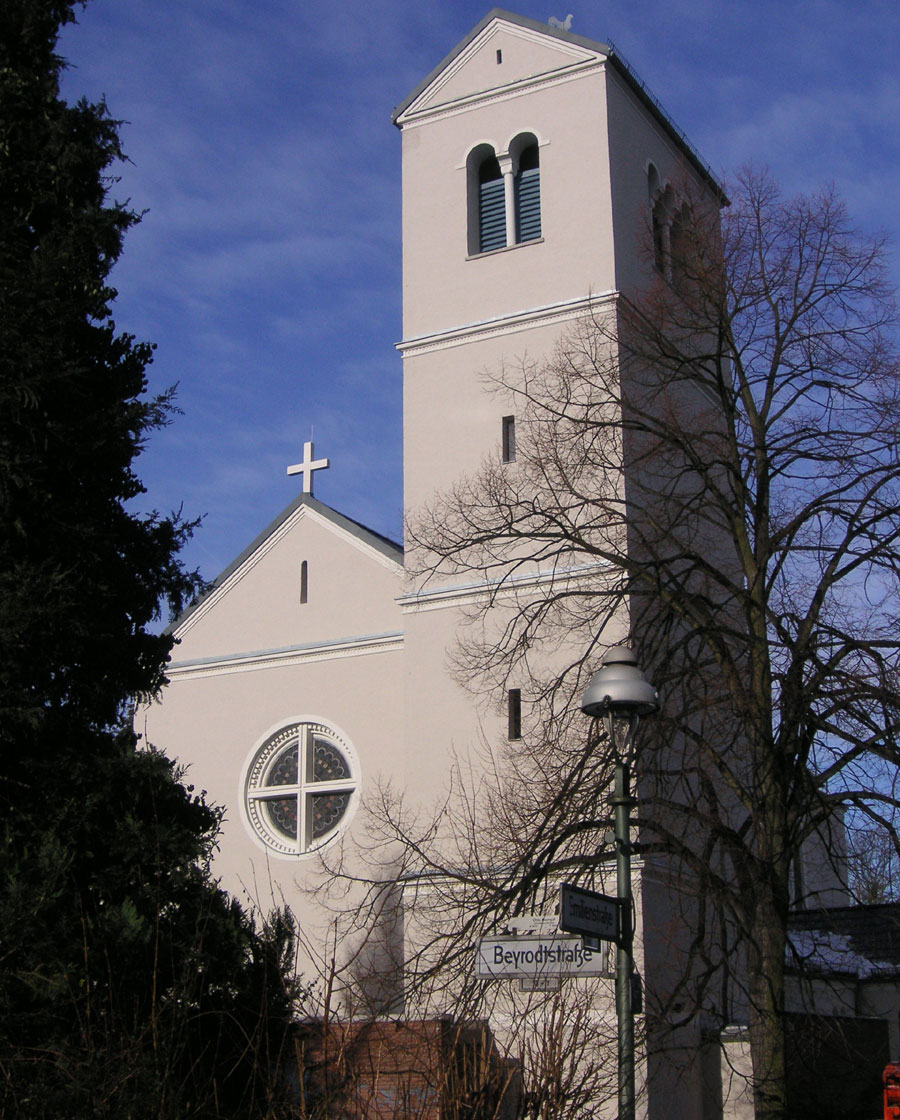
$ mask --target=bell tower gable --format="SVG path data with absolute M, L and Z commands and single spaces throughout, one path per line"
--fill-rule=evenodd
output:
M 606 57 L 602 45 L 514 14 L 495 9 L 455 48 L 409 96 L 394 113 L 394 123 L 401 127 L 422 116 L 461 108 L 474 100 L 513 97 L 537 83 L 560 80 L 586 69 L 601 66 Z

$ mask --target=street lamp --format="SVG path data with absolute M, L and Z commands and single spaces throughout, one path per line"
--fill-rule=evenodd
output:
M 658 692 L 638 667 L 632 650 L 624 645 L 608 650 L 599 671 L 595 673 L 582 698 L 581 709 L 586 715 L 604 719 L 615 760 L 614 780 L 615 836 L 617 880 L 617 895 L 621 911 L 621 933 L 617 948 L 616 983 L 616 1005 L 618 1025 L 618 1120 L 635 1120 L 634 1026 L 632 996 L 633 950 L 631 860 L 629 814 L 631 806 L 628 759 L 640 717 L 653 714 L 659 707 Z M 618 743 L 617 734 L 625 724 L 624 741 Z

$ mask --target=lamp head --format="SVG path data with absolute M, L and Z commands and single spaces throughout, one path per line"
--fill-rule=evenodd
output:
M 638 667 L 632 650 L 625 646 L 618 646 L 608 651 L 599 670 L 593 676 L 582 698 L 581 709 L 586 715 L 594 717 L 611 713 L 624 718 L 649 715 L 659 709 L 659 694 Z

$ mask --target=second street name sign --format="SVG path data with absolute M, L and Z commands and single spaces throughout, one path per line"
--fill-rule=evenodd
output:
M 607 975 L 603 953 L 585 949 L 580 937 L 549 936 L 483 938 L 479 943 L 475 974 L 480 978 L 503 977 L 511 978 Z
M 565 931 L 592 938 L 619 942 L 622 935 L 622 914 L 620 900 L 565 883 L 560 887 L 560 912 L 559 925 Z

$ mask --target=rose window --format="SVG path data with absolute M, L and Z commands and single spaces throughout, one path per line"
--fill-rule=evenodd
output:
M 285 727 L 267 739 L 252 760 L 245 786 L 245 804 L 251 825 L 266 845 L 283 854 L 294 854 L 313 851 L 327 843 L 347 823 L 357 784 L 351 762 L 352 753 L 348 745 L 327 725 L 304 721 Z

